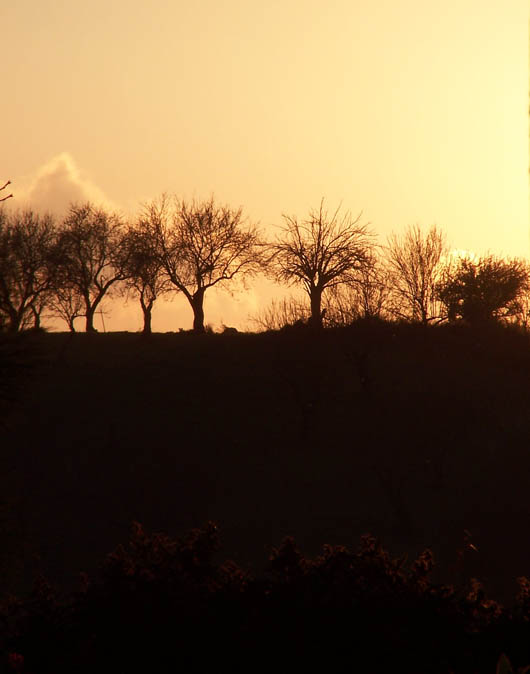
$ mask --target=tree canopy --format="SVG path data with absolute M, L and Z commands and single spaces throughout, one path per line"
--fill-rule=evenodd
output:
M 492 255 L 487 255 L 478 259 L 462 258 L 446 267 L 444 278 L 438 285 L 437 294 L 445 307 L 448 320 L 463 319 L 472 325 L 505 318 L 516 315 L 519 310 L 519 300 L 529 288 L 530 275 L 528 266 L 524 261 L 517 259 L 505 260 Z

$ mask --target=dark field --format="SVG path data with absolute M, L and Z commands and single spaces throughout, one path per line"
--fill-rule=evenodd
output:
M 508 603 L 516 591 L 515 577 L 530 574 L 530 340 L 528 335 L 500 326 L 478 332 L 458 326 L 428 327 L 360 322 L 350 328 L 316 334 L 303 329 L 255 335 L 133 334 L 29 334 L 4 341 L 0 353 L 4 390 L 1 463 L 3 590 L 24 591 L 38 572 L 67 590 L 75 586 L 80 571 L 94 573 L 106 554 L 128 538 L 132 520 L 141 522 L 148 530 L 180 535 L 211 520 L 219 526 L 224 555 L 258 572 L 285 535 L 292 535 L 305 555 L 315 556 L 326 542 L 356 548 L 361 534 L 372 532 L 394 555 L 408 553 L 411 558 L 427 546 L 433 549 L 440 579 L 459 582 L 470 575 L 481 578 L 489 595 Z

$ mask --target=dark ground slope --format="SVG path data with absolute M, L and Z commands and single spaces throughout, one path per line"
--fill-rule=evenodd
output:
M 515 592 L 515 575 L 530 574 L 530 495 L 530 342 L 528 337 L 506 328 L 478 332 L 456 327 L 430 328 L 360 323 L 351 328 L 315 335 L 305 329 L 257 335 L 156 334 L 147 339 L 137 334 L 43 334 L 24 338 L 31 373 L 24 373 L 2 429 L 2 476 L 5 584 L 16 590 L 39 571 L 62 585 L 71 586 L 80 570 L 91 571 L 118 542 L 126 540 L 132 519 L 176 536 L 211 519 L 219 525 L 226 555 L 257 569 L 285 535 L 293 535 L 305 554 L 314 555 L 325 542 L 355 547 L 361 534 L 372 531 L 394 554 L 433 546 L 448 576 L 479 575 L 495 597 L 504 599 Z M 467 550 L 460 562 L 457 555 L 467 528 L 478 551 Z

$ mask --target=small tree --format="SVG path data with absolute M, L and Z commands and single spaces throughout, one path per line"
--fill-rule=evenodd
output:
M 49 302 L 50 315 L 64 320 L 67 324 L 70 331 L 75 333 L 75 320 L 85 315 L 83 312 L 84 306 L 84 302 L 82 297 L 75 286 L 66 284 L 67 285 L 56 284 Z
M 421 322 L 426 324 L 440 318 L 440 308 L 437 287 L 441 277 L 443 262 L 448 250 L 444 234 L 434 225 L 425 233 L 417 226 L 410 226 L 403 236 L 393 234 L 389 237 L 386 249 L 386 260 L 390 276 L 389 281 L 392 289 L 391 304 L 391 312 L 398 318 Z
M 348 283 L 354 283 L 360 269 L 369 264 L 372 247 L 372 240 L 366 226 L 359 224 L 361 214 L 354 219 L 349 212 L 339 215 L 340 207 L 330 216 L 324 208 L 324 203 L 322 199 L 319 209 L 310 211 L 309 217 L 300 223 L 295 216 L 283 216 L 285 223 L 282 229 L 282 235 L 270 246 L 271 252 L 269 262 L 277 280 L 292 284 L 301 283 L 310 300 L 311 323 L 314 328 L 322 328 L 322 302 L 324 291 Z
M 152 309 L 157 298 L 173 289 L 174 287 L 165 273 L 160 256 L 157 255 L 156 242 L 150 235 L 150 209 L 148 209 L 144 217 L 139 219 L 135 225 L 129 227 L 124 238 L 123 250 L 125 255 L 124 266 L 127 271 L 126 290 L 137 295 L 141 306 L 144 321 L 143 334 L 151 334 Z
M 94 332 L 94 315 L 100 303 L 118 281 L 124 280 L 127 276 L 122 249 L 123 227 L 118 216 L 111 214 L 88 203 L 82 206 L 71 205 L 60 234 L 57 261 L 59 272 L 58 286 L 60 290 L 57 296 L 56 306 L 60 306 L 65 297 L 72 308 L 83 304 L 83 314 L 86 319 L 86 332 Z M 72 330 L 73 318 L 69 325 Z
M 39 327 L 41 314 L 49 301 L 49 294 L 54 282 L 56 271 L 51 259 L 56 239 L 56 231 L 53 219 L 50 215 L 40 216 L 31 210 L 9 214 L 0 210 L 0 313 L 6 330 L 15 332 L 32 324 Z
M 528 266 L 524 261 L 517 259 L 501 259 L 492 255 L 486 255 L 476 260 L 461 258 L 455 263 L 445 266 L 444 275 L 437 288 L 438 295 L 446 310 L 446 317 L 450 320 L 462 319 L 474 325 L 516 316 L 520 311 L 520 301 L 530 286 L 530 274 Z
M 155 241 L 158 258 L 169 280 L 187 299 L 193 311 L 193 330 L 204 333 L 204 297 L 207 290 L 218 285 L 226 286 L 237 278 L 242 280 L 258 271 L 262 263 L 261 241 L 256 227 L 245 222 L 241 208 L 233 209 L 228 206 L 218 206 L 212 197 L 206 201 L 187 201 L 175 199 L 173 210 L 167 198 L 163 197 L 147 207 L 149 230 Z

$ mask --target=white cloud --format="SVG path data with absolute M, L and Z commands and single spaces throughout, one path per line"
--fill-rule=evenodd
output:
M 13 185 L 14 198 L 10 202 L 11 208 L 21 208 L 30 207 L 41 212 L 50 212 L 60 215 L 64 214 L 71 203 L 83 203 L 90 201 L 96 205 L 101 206 L 114 210 L 115 207 L 100 188 L 82 173 L 72 156 L 67 152 L 63 152 L 54 157 L 29 176 L 14 180 Z

